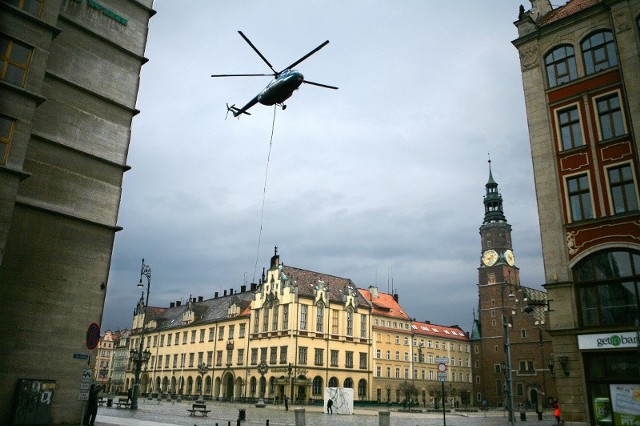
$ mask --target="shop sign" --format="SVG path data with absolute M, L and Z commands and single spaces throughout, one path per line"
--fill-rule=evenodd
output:
M 635 332 L 607 333 L 600 334 L 578 335 L 578 346 L 580 350 L 603 349 L 633 348 L 638 347 L 638 337 Z
M 640 424 L 640 385 L 636 384 L 611 384 L 610 389 L 612 400 L 612 405 L 614 421 L 614 425 L 636 425 Z

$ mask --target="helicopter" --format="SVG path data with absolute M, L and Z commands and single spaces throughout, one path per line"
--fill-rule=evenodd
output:
M 232 112 L 234 117 L 238 117 L 242 114 L 251 115 L 248 110 L 258 103 L 268 106 L 275 105 L 280 105 L 284 111 L 287 107 L 284 103 L 302 83 L 310 84 L 315 86 L 337 90 L 338 87 L 323 84 L 305 80 L 303 74 L 292 68 L 294 67 L 327 45 L 330 42 L 327 40 L 311 51 L 281 71 L 276 71 L 269 62 L 242 31 L 237 31 L 242 37 L 269 67 L 274 72 L 271 74 L 221 74 L 211 75 L 211 77 L 232 77 L 255 76 L 271 76 L 275 78 L 257 95 L 241 108 L 236 107 L 235 104 L 230 106 L 227 103 L 227 113 Z

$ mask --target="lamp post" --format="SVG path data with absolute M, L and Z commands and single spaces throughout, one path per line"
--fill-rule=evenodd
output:
M 145 276 L 147 280 L 146 291 L 146 298 L 143 310 L 143 317 L 140 334 L 140 339 L 137 351 L 133 349 L 130 350 L 131 355 L 135 363 L 134 384 L 132 395 L 131 409 L 137 409 L 140 384 L 140 375 L 142 364 L 148 362 L 151 354 L 149 349 L 143 351 L 145 325 L 146 317 L 146 309 L 148 305 L 151 279 L 151 268 L 144 263 L 144 258 L 142 261 L 140 276 L 140 280 L 137 286 L 141 288 L 145 288 L 141 278 Z
M 510 338 L 509 327 L 511 326 L 505 313 L 504 298 L 504 286 L 502 292 L 503 297 L 502 299 L 503 303 L 502 308 L 502 316 L 504 332 L 504 341 L 506 358 L 505 362 L 506 372 L 506 384 L 507 400 L 509 420 L 511 426 L 513 426 L 515 421 L 513 409 L 512 375 L 511 362 L 511 355 Z M 511 292 L 508 296 L 509 300 L 515 297 Z

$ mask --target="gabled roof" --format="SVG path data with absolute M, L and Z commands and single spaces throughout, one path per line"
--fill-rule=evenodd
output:
M 372 306 L 372 314 L 374 315 L 403 320 L 409 320 L 411 319 L 395 299 L 393 295 L 377 291 L 377 297 L 372 297 L 371 291 L 364 289 L 358 289 L 360 293 Z
M 349 279 L 288 266 L 283 266 L 282 271 L 289 279 L 288 283 L 297 288 L 299 296 L 313 298 L 315 294 L 315 287 L 319 281 L 323 281 L 327 288 L 330 302 L 340 303 L 344 303 L 344 296 L 350 291 L 355 292 L 357 306 L 362 307 L 369 307 L 369 305 L 362 295 L 358 292 L 355 284 Z
M 469 338 L 465 332 L 458 326 L 445 326 L 424 322 L 412 321 L 412 331 L 415 335 L 444 338 L 449 339 L 463 341 L 469 341 Z
M 246 291 L 240 293 L 184 304 L 167 308 L 154 307 L 150 306 L 145 310 L 149 315 L 148 321 L 156 321 L 157 325 L 154 331 L 164 330 L 183 327 L 182 320 L 183 313 L 192 306 L 194 314 L 194 321 L 188 326 L 196 326 L 199 324 L 208 324 L 219 321 L 228 319 L 228 309 L 234 302 L 240 307 L 241 311 L 240 316 L 249 316 L 251 312 L 249 308 L 254 297 L 253 291 Z

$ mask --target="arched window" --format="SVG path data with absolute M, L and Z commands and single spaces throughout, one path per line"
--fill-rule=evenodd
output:
M 580 319 L 583 326 L 618 325 L 631 325 L 638 316 L 639 309 L 638 300 L 640 281 L 640 252 L 629 250 L 610 250 L 596 253 L 579 262 L 573 269 L 573 274 L 577 289 L 577 299 L 579 307 Z
M 574 49 L 572 45 L 564 45 L 557 47 L 545 56 L 545 63 L 548 82 L 548 86 L 551 88 L 571 81 L 577 79 L 577 70 Z
M 328 386 L 331 387 L 338 387 L 339 385 L 338 381 L 336 377 L 332 377 L 329 379 Z
M 358 396 L 362 399 L 366 398 L 367 394 L 367 383 L 365 379 L 360 379 L 358 383 Z
M 582 52 L 586 75 L 595 73 L 618 65 L 615 42 L 611 31 L 607 30 L 603 30 L 593 33 L 583 40 L 582 45 Z
M 353 388 L 353 380 L 349 377 L 344 380 L 344 388 Z
M 313 380 L 312 387 L 312 393 L 314 396 L 318 396 L 322 395 L 323 387 L 323 381 L 321 377 L 320 376 L 316 376 Z

